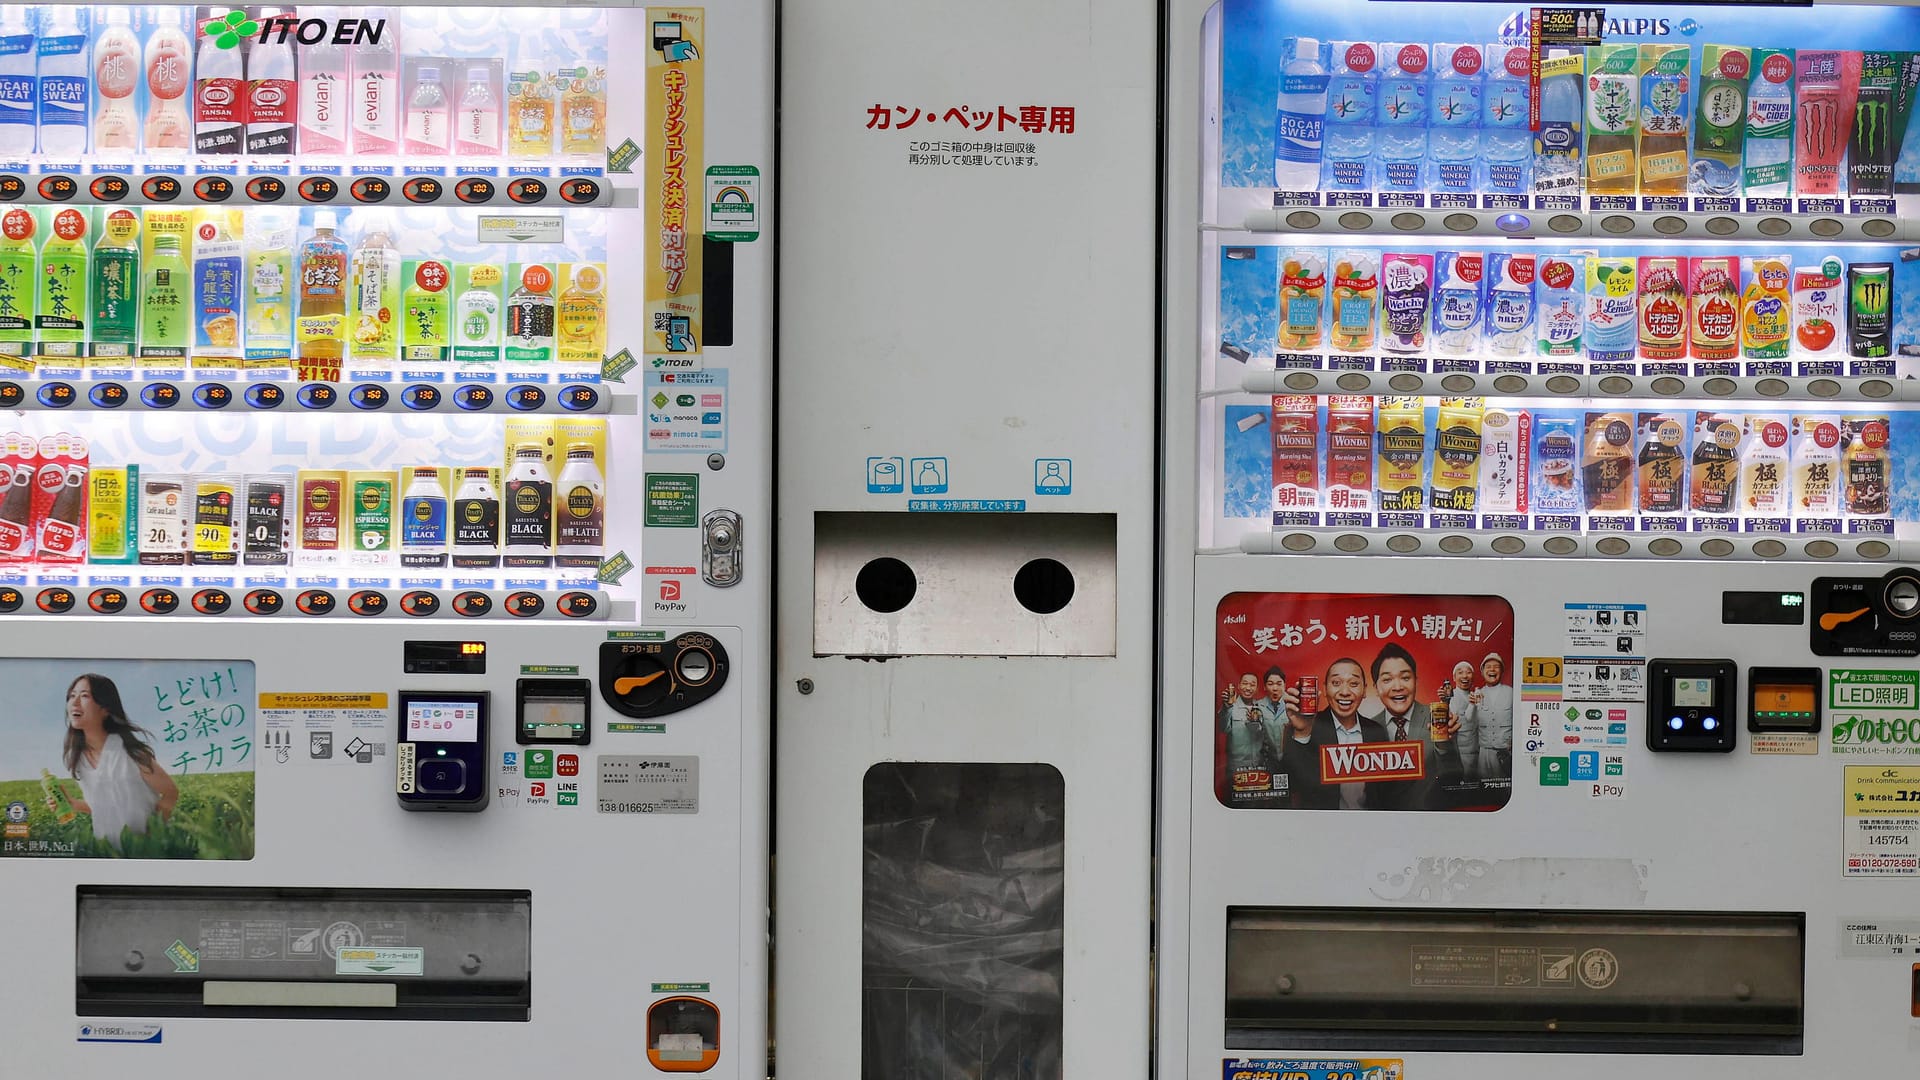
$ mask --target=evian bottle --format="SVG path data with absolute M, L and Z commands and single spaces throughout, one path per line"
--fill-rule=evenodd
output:
M 352 49 L 353 92 L 350 111 L 352 151 L 356 154 L 398 154 L 400 147 L 399 138 L 401 109 L 398 22 L 386 9 L 365 9 L 361 16 L 364 23 L 381 30 L 376 40 L 363 40 L 369 35 L 361 34 Z
M 301 46 L 299 60 L 298 106 L 298 151 L 304 155 L 346 154 L 348 147 L 350 79 L 346 46 L 335 44 L 329 38 L 318 43 Z

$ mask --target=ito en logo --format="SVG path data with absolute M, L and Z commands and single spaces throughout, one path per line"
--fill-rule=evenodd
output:
M 245 12 L 237 9 L 229 11 L 226 15 L 208 22 L 202 28 L 205 35 L 213 39 L 216 49 L 232 49 L 238 47 L 241 41 L 260 32 L 260 24 L 248 18 Z

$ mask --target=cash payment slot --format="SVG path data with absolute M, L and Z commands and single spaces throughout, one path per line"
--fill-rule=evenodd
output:
M 1818 656 L 1920 656 L 1920 571 L 1902 566 L 1879 577 L 1827 577 L 1814 580 L 1811 591 L 1810 649 Z
M 711 698 L 726 684 L 730 665 L 726 649 L 711 635 L 691 631 L 666 642 L 611 641 L 601 644 L 599 686 L 603 698 L 616 712 L 631 718 L 648 719 L 677 713 Z
M 531 893 L 513 890 L 415 890 L 83 885 L 77 888 L 76 1011 L 81 1017 L 188 1017 L 527 1022 L 531 1005 Z

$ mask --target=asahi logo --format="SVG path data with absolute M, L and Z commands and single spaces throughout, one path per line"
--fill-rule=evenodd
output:
M 1420 779 L 1424 777 L 1424 745 L 1417 742 L 1328 745 L 1321 748 L 1321 779 L 1323 783 L 1339 783 Z
M 291 14 L 275 15 L 260 21 L 249 19 L 244 11 L 236 9 L 201 25 L 202 32 L 220 49 L 236 49 L 243 40 L 252 39 L 258 44 L 341 45 L 379 44 L 385 31 L 386 20 L 354 18 L 324 19 L 301 19 Z

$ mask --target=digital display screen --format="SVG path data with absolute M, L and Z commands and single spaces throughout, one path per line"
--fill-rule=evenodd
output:
M 1677 708 L 1711 707 L 1715 680 L 1711 677 L 1690 678 L 1684 677 L 1676 677 L 1671 680 L 1671 704 Z
M 421 701 L 408 701 L 406 715 L 407 739 L 418 742 L 477 742 L 479 738 L 480 705 L 471 701 Z

